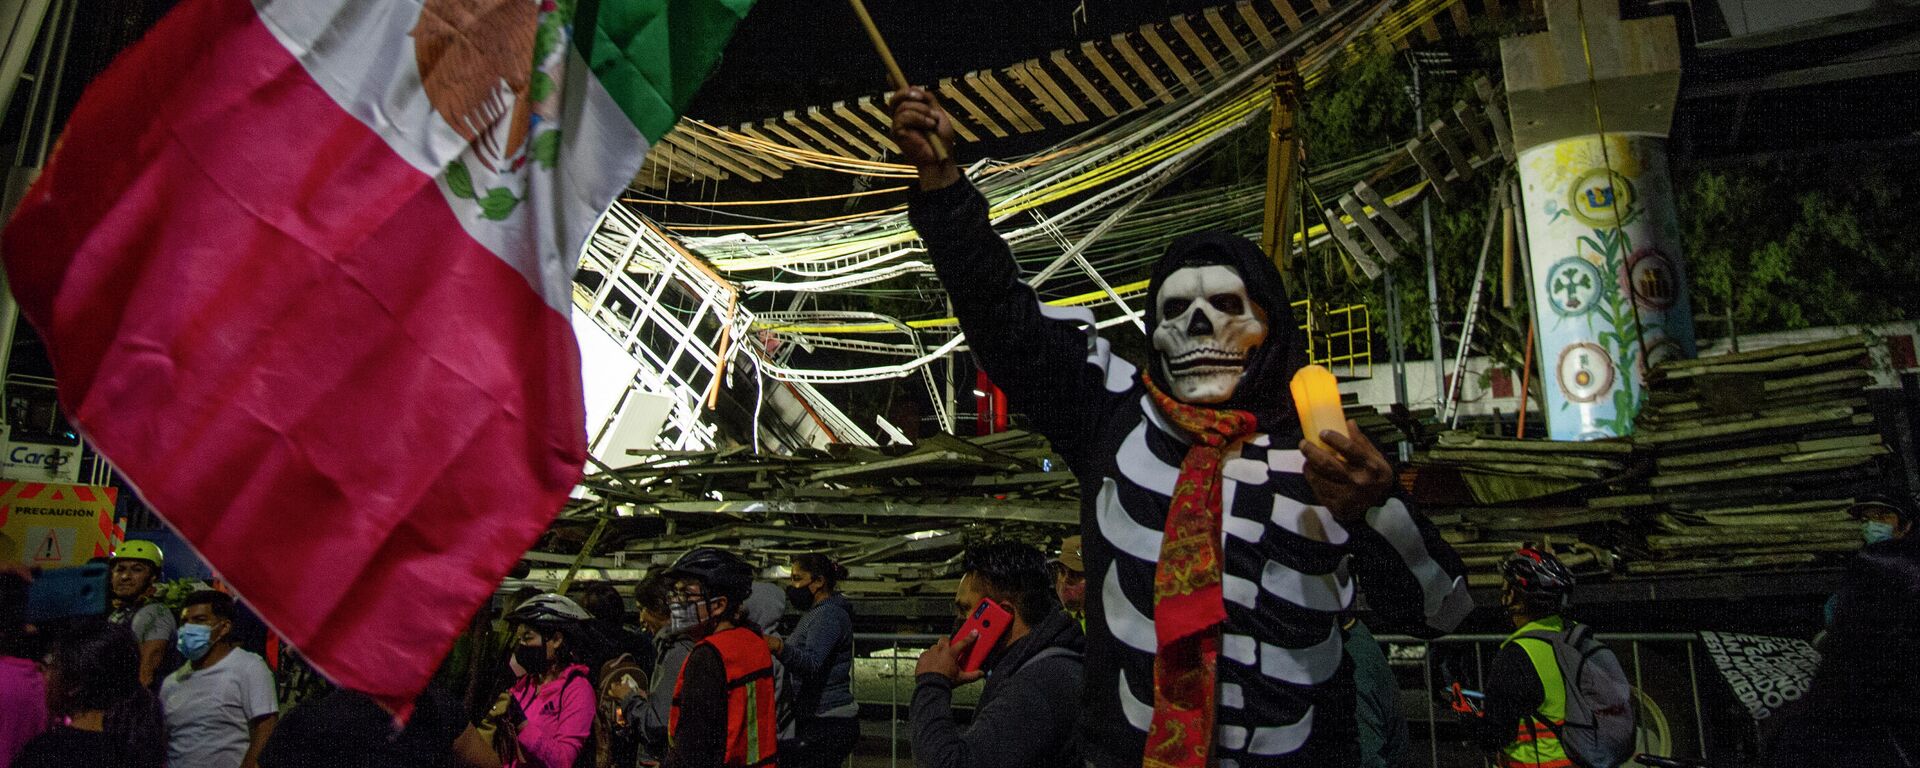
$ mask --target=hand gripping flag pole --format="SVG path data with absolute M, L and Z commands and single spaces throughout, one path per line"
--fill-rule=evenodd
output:
M 850 0 L 853 10 L 867 33 L 888 72 L 891 87 L 896 91 L 905 91 L 910 85 L 892 54 L 888 45 L 866 9 L 862 0 Z M 928 132 L 928 140 L 936 158 L 943 161 L 949 158 L 949 150 L 945 142 L 937 132 Z

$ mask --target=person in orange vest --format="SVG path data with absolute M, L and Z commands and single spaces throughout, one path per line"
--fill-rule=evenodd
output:
M 664 573 L 674 587 L 669 607 L 670 631 L 683 633 L 697 642 L 679 673 L 669 717 L 669 745 L 665 768 L 752 768 L 776 765 L 778 726 L 771 654 L 760 629 L 745 619 L 741 609 L 752 588 L 754 569 L 738 557 L 719 549 L 703 547 L 688 552 Z

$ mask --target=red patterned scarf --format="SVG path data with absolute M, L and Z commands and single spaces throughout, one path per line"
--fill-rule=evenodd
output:
M 1157 652 L 1154 663 L 1156 702 L 1142 768 L 1199 768 L 1207 765 L 1214 740 L 1218 659 L 1222 626 L 1226 617 L 1222 588 L 1222 498 L 1219 475 L 1227 447 L 1257 430 L 1257 417 L 1245 411 L 1208 408 L 1181 403 L 1161 392 L 1143 371 L 1147 391 L 1161 412 L 1195 440 L 1183 459 L 1165 523 L 1164 537 L 1155 574 L 1154 595 Z

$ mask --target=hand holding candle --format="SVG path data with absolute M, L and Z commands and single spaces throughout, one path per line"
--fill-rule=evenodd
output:
M 1336 380 L 1325 368 L 1311 364 L 1295 375 L 1291 387 L 1304 436 L 1299 448 L 1306 460 L 1304 474 L 1319 503 L 1329 509 L 1342 525 L 1360 524 L 1369 509 L 1384 503 L 1391 490 L 1393 471 L 1391 466 L 1353 422 L 1344 419 Z
M 1337 380 L 1331 372 L 1319 365 L 1307 365 L 1296 372 L 1291 381 L 1291 392 L 1305 439 L 1324 448 L 1326 444 L 1321 437 L 1322 431 L 1331 431 L 1346 437 L 1348 431 Z

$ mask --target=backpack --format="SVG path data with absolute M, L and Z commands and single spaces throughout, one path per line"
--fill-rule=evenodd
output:
M 598 682 L 595 688 L 597 704 L 589 747 L 582 750 L 580 760 L 575 764 L 595 768 L 613 768 L 619 765 L 632 763 L 637 753 L 639 742 L 638 726 L 628 715 L 635 698 L 647 691 L 648 674 L 631 655 L 624 653 L 600 666 Z
M 1565 726 L 1553 729 L 1569 759 L 1582 768 L 1615 768 L 1628 762 L 1635 754 L 1637 725 L 1631 684 L 1614 652 L 1596 639 L 1591 628 L 1580 624 L 1573 624 L 1564 632 L 1531 632 L 1517 636 L 1549 643 L 1566 688 L 1565 705 Z

